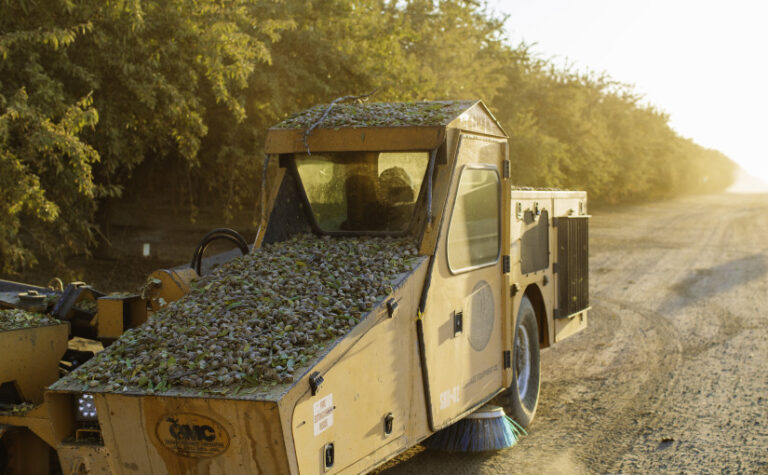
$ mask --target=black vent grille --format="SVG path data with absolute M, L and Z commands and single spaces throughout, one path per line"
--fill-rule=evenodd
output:
M 521 273 L 526 274 L 531 273 L 548 268 L 550 255 L 549 244 L 549 216 L 547 210 L 543 210 L 540 216 L 536 217 L 532 211 L 526 211 L 524 218 L 526 229 L 521 238 Z M 537 224 L 531 226 L 534 222 Z
M 588 216 L 579 216 L 577 217 L 564 217 L 556 219 L 558 247 L 558 264 L 557 268 L 558 276 L 558 307 L 555 317 L 564 318 L 589 307 L 589 296 L 588 291 L 589 285 L 588 252 L 589 247 L 588 238 Z

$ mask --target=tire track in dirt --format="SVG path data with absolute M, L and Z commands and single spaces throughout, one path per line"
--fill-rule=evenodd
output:
M 661 355 L 657 364 L 649 364 L 647 360 L 642 362 L 640 370 L 654 375 L 645 386 L 637 389 L 636 396 L 633 400 L 635 412 L 631 416 L 634 423 L 629 431 L 624 431 L 624 439 L 620 448 L 609 457 L 603 452 L 599 452 L 599 463 L 592 464 L 590 468 L 595 471 L 605 473 L 617 473 L 615 467 L 626 452 L 630 450 L 636 443 L 637 438 L 653 432 L 653 427 L 657 426 L 659 409 L 667 403 L 667 397 L 671 389 L 677 385 L 679 376 L 674 370 L 679 366 L 683 358 L 683 348 L 678 330 L 667 321 L 663 315 L 649 310 L 641 310 L 634 302 L 609 301 L 623 310 L 636 313 L 655 329 L 659 330 L 659 339 L 662 343 L 650 351 L 657 351 L 656 356 Z M 626 426 L 628 417 L 621 415 L 613 422 L 619 432 Z M 604 445 L 597 441 L 592 448 L 602 448 Z M 626 391 L 632 385 L 625 385 L 622 391 Z M 622 367 L 622 371 L 628 368 Z
M 768 229 L 765 218 L 766 200 L 750 196 L 751 207 L 732 210 L 725 206 L 710 218 L 717 237 L 713 243 L 695 246 L 699 258 L 688 265 L 689 274 L 670 285 L 665 299 L 659 299 L 657 310 L 680 330 L 684 359 L 676 369 L 676 382 L 666 396 L 668 403 L 661 406 L 644 433 L 637 438 L 633 447 L 611 471 L 627 473 L 668 472 L 689 472 L 692 468 L 699 473 L 748 473 L 765 472 L 768 452 L 768 432 L 762 422 L 768 419 L 768 410 L 762 398 L 768 388 L 768 377 L 764 365 L 768 359 L 766 321 L 763 312 L 768 294 L 765 235 Z M 737 201 L 729 196 L 730 205 Z

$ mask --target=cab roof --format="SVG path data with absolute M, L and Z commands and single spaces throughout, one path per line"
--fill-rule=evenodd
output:
M 306 152 L 308 147 L 311 151 L 348 151 L 379 150 L 385 151 L 430 150 L 442 144 L 447 129 L 454 128 L 490 136 L 507 138 L 507 134 L 482 101 L 462 101 L 387 102 L 325 105 L 319 105 L 295 114 L 269 129 L 265 147 L 267 153 L 296 153 Z

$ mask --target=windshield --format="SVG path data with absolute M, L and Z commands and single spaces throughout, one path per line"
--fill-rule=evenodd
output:
M 318 226 L 324 232 L 356 231 L 375 232 L 406 232 L 414 215 L 415 205 L 423 182 L 429 159 L 429 152 L 333 152 L 308 155 L 296 155 L 296 168 Z

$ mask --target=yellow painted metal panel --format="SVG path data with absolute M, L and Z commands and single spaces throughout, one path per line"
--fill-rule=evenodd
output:
M 24 401 L 36 403 L 42 402 L 44 388 L 58 379 L 59 375 L 58 364 L 67 347 L 69 326 L 66 322 L 62 324 L 0 332 L 0 346 L 3 350 L 3 356 L 0 360 L 0 383 L 13 382 Z
M 289 473 L 289 469 L 277 405 L 273 402 L 236 400 L 217 398 L 193 397 L 143 396 L 112 394 L 95 394 L 105 445 L 112 456 L 114 473 L 207 474 L 253 473 L 258 474 Z
M 47 444 L 53 447 L 56 445 L 51 422 L 48 418 L 48 409 L 44 403 L 26 412 L 22 415 L 16 415 L 5 413 L 0 413 L 0 426 L 26 427 Z M 3 434 L 0 430 L 0 438 Z
M 587 318 L 587 309 L 568 318 L 555 319 L 555 342 L 561 341 L 586 328 L 588 323 Z
M 115 472 L 109 464 L 109 454 L 105 446 L 86 444 L 62 444 L 57 447 L 57 452 L 62 470 L 63 474 L 113 475 Z M 132 473 L 141 473 L 133 469 L 135 468 L 129 464 L 123 468 L 132 471 Z
M 122 334 L 124 325 L 123 300 L 118 298 L 99 298 L 97 301 L 97 337 L 101 339 L 104 338 L 117 338 Z
M 310 151 L 320 152 L 325 151 L 396 151 L 429 150 L 434 149 L 442 143 L 444 138 L 444 127 L 367 127 L 334 129 L 316 128 L 307 139 Z M 274 154 L 287 153 L 306 153 L 307 149 L 304 140 L 304 129 L 269 129 L 265 146 L 265 152 Z
M 414 398 L 414 392 L 422 392 L 414 318 L 426 274 L 425 260 L 390 297 L 398 303 L 394 316 L 390 317 L 385 307 L 368 317 L 367 328 L 359 338 L 354 333 L 347 336 L 355 343 L 336 347 L 318 366 L 324 379 L 317 394 L 313 396 L 306 386 L 297 386 L 296 390 L 302 393 L 294 409 L 291 424 L 300 474 L 324 472 L 323 453 L 325 445 L 332 443 L 336 455 L 334 465 L 326 473 L 357 473 L 360 469 L 372 467 L 380 461 L 406 448 L 407 430 L 419 427 L 418 438 L 428 435 L 423 412 L 423 398 Z M 392 433 L 385 433 L 387 415 L 392 417 Z M 411 409 L 416 399 L 419 405 L 416 412 Z M 411 420 L 412 414 L 417 414 L 418 420 Z
M 484 103 L 479 101 L 448 124 L 448 127 L 453 128 L 472 133 L 504 138 L 509 137 L 500 124 L 491 113 Z
M 157 280 L 160 284 L 150 288 L 147 293 L 152 309 L 157 310 L 166 304 L 177 300 L 181 298 L 189 292 L 189 286 L 192 281 L 198 277 L 196 272 L 190 268 L 168 270 L 164 269 L 156 270 L 149 276 L 148 280 Z
M 568 216 L 586 212 L 586 193 L 581 191 L 537 190 L 511 190 L 510 231 L 510 251 L 512 266 L 510 280 L 523 290 L 535 284 L 542 295 L 546 320 L 543 347 L 551 345 L 576 332 L 575 327 L 564 322 L 559 323 L 552 317 L 556 305 L 557 279 L 552 267 L 557 255 L 557 241 L 556 230 L 552 225 L 552 220 L 557 217 Z M 521 240 L 524 233 L 538 222 L 526 223 L 522 217 L 528 211 L 535 210 L 537 203 L 540 211 L 547 211 L 549 218 L 549 239 L 550 261 L 547 269 L 527 274 L 521 272 L 522 245 Z M 515 316 L 523 295 L 521 291 L 515 298 L 513 311 Z M 586 315 L 582 324 L 586 327 Z
M 446 245 L 446 238 L 458 182 L 459 171 L 464 165 L 482 164 L 495 166 L 501 175 L 502 161 L 505 157 L 504 141 L 462 134 L 457 153 L 457 162 L 442 226 L 442 232 L 436 256 L 437 261 L 432 277 L 432 284 L 423 320 L 432 414 L 436 428 L 448 425 L 471 408 L 492 396 L 502 388 L 503 351 L 502 316 L 504 303 L 501 296 L 502 278 L 502 259 L 489 266 L 456 274 L 448 268 Z M 480 343 L 474 341 L 473 328 L 484 328 L 488 335 Z M 454 328 L 457 313 L 463 313 L 463 330 L 458 334 Z M 486 303 L 478 307 L 475 303 L 475 295 L 482 290 L 485 296 L 481 300 Z

